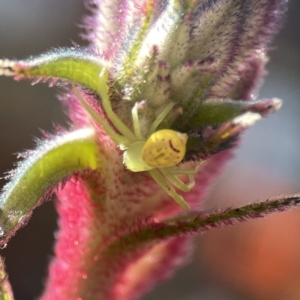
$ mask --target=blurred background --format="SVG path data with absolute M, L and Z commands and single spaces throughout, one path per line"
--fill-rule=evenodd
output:
M 300 211 L 294 210 L 232 227 L 211 231 L 207 234 L 196 238 L 195 252 L 189 263 L 174 274 L 173 279 L 158 286 L 142 299 L 147 300 L 183 299 L 190 300 L 267 300 L 300 299 Z M 285 26 L 274 42 L 274 49 L 270 54 L 271 59 L 267 67 L 269 73 L 259 95 L 260 98 L 276 96 L 284 100 L 284 105 L 278 113 L 258 123 L 244 135 L 241 146 L 225 172 L 214 186 L 206 205 L 208 209 L 238 205 L 284 193 L 295 193 L 300 191 L 300 139 L 299 135 L 300 121 L 300 0 L 291 0 Z M 78 37 L 79 30 L 77 26 L 86 12 L 82 0 L 0 0 L 0 58 L 20 59 L 46 51 L 54 47 L 72 46 L 72 41 L 84 45 L 83 41 Z M 0 175 L 11 169 L 17 158 L 14 154 L 24 150 L 35 148 L 34 137 L 41 137 L 40 129 L 52 131 L 53 123 L 66 124 L 66 119 L 56 97 L 57 89 L 51 89 L 44 85 L 31 86 L 29 82 L 23 81 L 18 83 L 8 78 L 0 78 L 0 142 L 1 148 Z M 43 285 L 47 274 L 47 266 L 51 258 L 56 226 L 56 215 L 52 201 L 48 201 L 35 211 L 28 225 L 21 230 L 0 253 L 4 257 L 16 300 L 27 300 L 36 299 L 43 289 Z M 2 179 L 1 186 L 6 182 Z

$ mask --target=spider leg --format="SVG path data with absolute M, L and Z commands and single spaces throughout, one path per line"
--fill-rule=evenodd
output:
M 159 124 L 161 123 L 170 111 L 175 105 L 176 104 L 172 102 L 171 101 L 157 117 L 151 126 L 149 130 L 148 135 L 149 136 L 154 133 Z
M 126 144 L 128 143 L 128 139 L 116 133 L 114 129 L 102 118 L 101 118 L 95 110 L 87 103 L 73 83 L 72 82 L 73 89 L 77 97 L 81 104 L 94 120 L 99 123 L 116 144 Z
M 194 169 L 181 169 L 177 166 L 174 166 L 169 168 L 173 175 L 174 174 L 197 174 L 201 166 L 202 161 L 201 163 L 197 164 L 196 168 Z
M 189 179 L 188 183 L 185 183 L 181 180 L 173 173 L 168 169 L 170 168 L 163 168 L 158 170 L 174 185 L 181 190 L 185 192 L 191 191 L 189 190 L 194 187 L 195 183 L 193 175 L 190 174 L 188 175 Z
M 108 74 L 105 69 L 103 69 L 99 76 L 100 80 L 100 84 L 99 89 L 102 100 L 103 107 L 106 113 L 108 118 L 119 132 L 128 139 L 130 143 L 136 141 L 136 138 L 133 132 L 124 124 L 113 110 L 111 104 L 109 97 L 109 88 L 107 84 L 108 80 Z
M 140 140 L 144 140 L 144 137 L 142 135 L 139 122 L 138 113 L 138 104 L 137 101 L 132 109 L 132 115 L 134 131 L 135 136 Z
M 185 210 L 189 210 L 189 206 L 188 205 L 183 198 L 183 197 L 178 194 L 177 193 L 174 188 L 170 185 L 162 175 L 157 169 L 151 169 L 153 170 L 149 170 L 149 172 L 158 185 L 168 194 Z

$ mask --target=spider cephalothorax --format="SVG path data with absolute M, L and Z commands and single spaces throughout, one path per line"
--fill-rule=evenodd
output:
M 183 160 L 186 150 L 186 145 L 188 138 L 187 134 L 168 129 L 157 130 L 157 128 L 174 106 L 175 103 L 170 102 L 157 117 L 148 130 L 146 137 L 142 135 L 138 115 L 138 101 L 132 109 L 133 131 L 130 130 L 120 119 L 112 109 L 108 91 L 107 78 L 107 72 L 105 71 L 100 74 L 100 88 L 103 108 L 109 120 L 120 134 L 116 133 L 114 129 L 103 119 L 97 113 L 84 99 L 75 87 L 74 88 L 76 94 L 81 103 L 95 121 L 99 123 L 116 144 L 124 151 L 123 156 L 123 163 L 131 172 L 137 172 L 148 171 L 153 178 L 159 185 L 164 190 L 184 209 L 189 209 L 188 205 L 183 198 L 176 191 L 172 185 L 187 193 L 194 185 L 194 181 L 193 174 L 197 173 L 198 168 L 190 170 L 180 169 L 177 165 Z M 177 176 L 181 174 L 187 174 L 189 178 L 189 182 L 185 183 Z

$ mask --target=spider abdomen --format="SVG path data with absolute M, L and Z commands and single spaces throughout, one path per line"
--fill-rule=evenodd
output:
M 186 150 L 186 144 L 188 136 L 185 134 L 168 129 L 165 129 L 154 132 L 145 143 L 142 150 L 142 158 L 146 164 L 154 168 L 164 168 L 174 166 L 181 162 L 184 157 Z

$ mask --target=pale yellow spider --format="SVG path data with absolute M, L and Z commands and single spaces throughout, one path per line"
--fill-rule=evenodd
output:
M 110 101 L 107 82 L 108 78 L 107 72 L 100 73 L 100 95 L 102 99 L 103 108 L 108 118 L 120 133 L 116 133 L 114 129 L 103 119 L 98 114 L 84 99 L 73 84 L 75 93 L 82 105 L 95 121 L 99 123 L 116 144 L 124 151 L 123 158 L 124 165 L 132 172 L 137 172 L 148 171 L 153 178 L 161 188 L 169 194 L 183 209 L 187 210 L 190 208 L 183 198 L 178 194 L 172 186 L 172 184 L 182 191 L 187 192 L 193 187 L 195 183 L 192 174 L 198 173 L 198 168 L 191 170 L 181 169 L 176 166 L 183 160 L 186 150 L 186 144 L 188 137 L 186 134 L 167 129 L 155 131 L 158 126 L 174 106 L 174 103 L 169 103 L 163 111 L 158 116 L 151 126 L 146 137 L 142 136 L 138 116 L 138 103 L 135 104 L 132 110 L 133 126 L 133 132 L 122 122 L 112 109 Z M 189 178 L 189 182 L 185 184 L 176 176 L 181 174 L 187 174 Z

